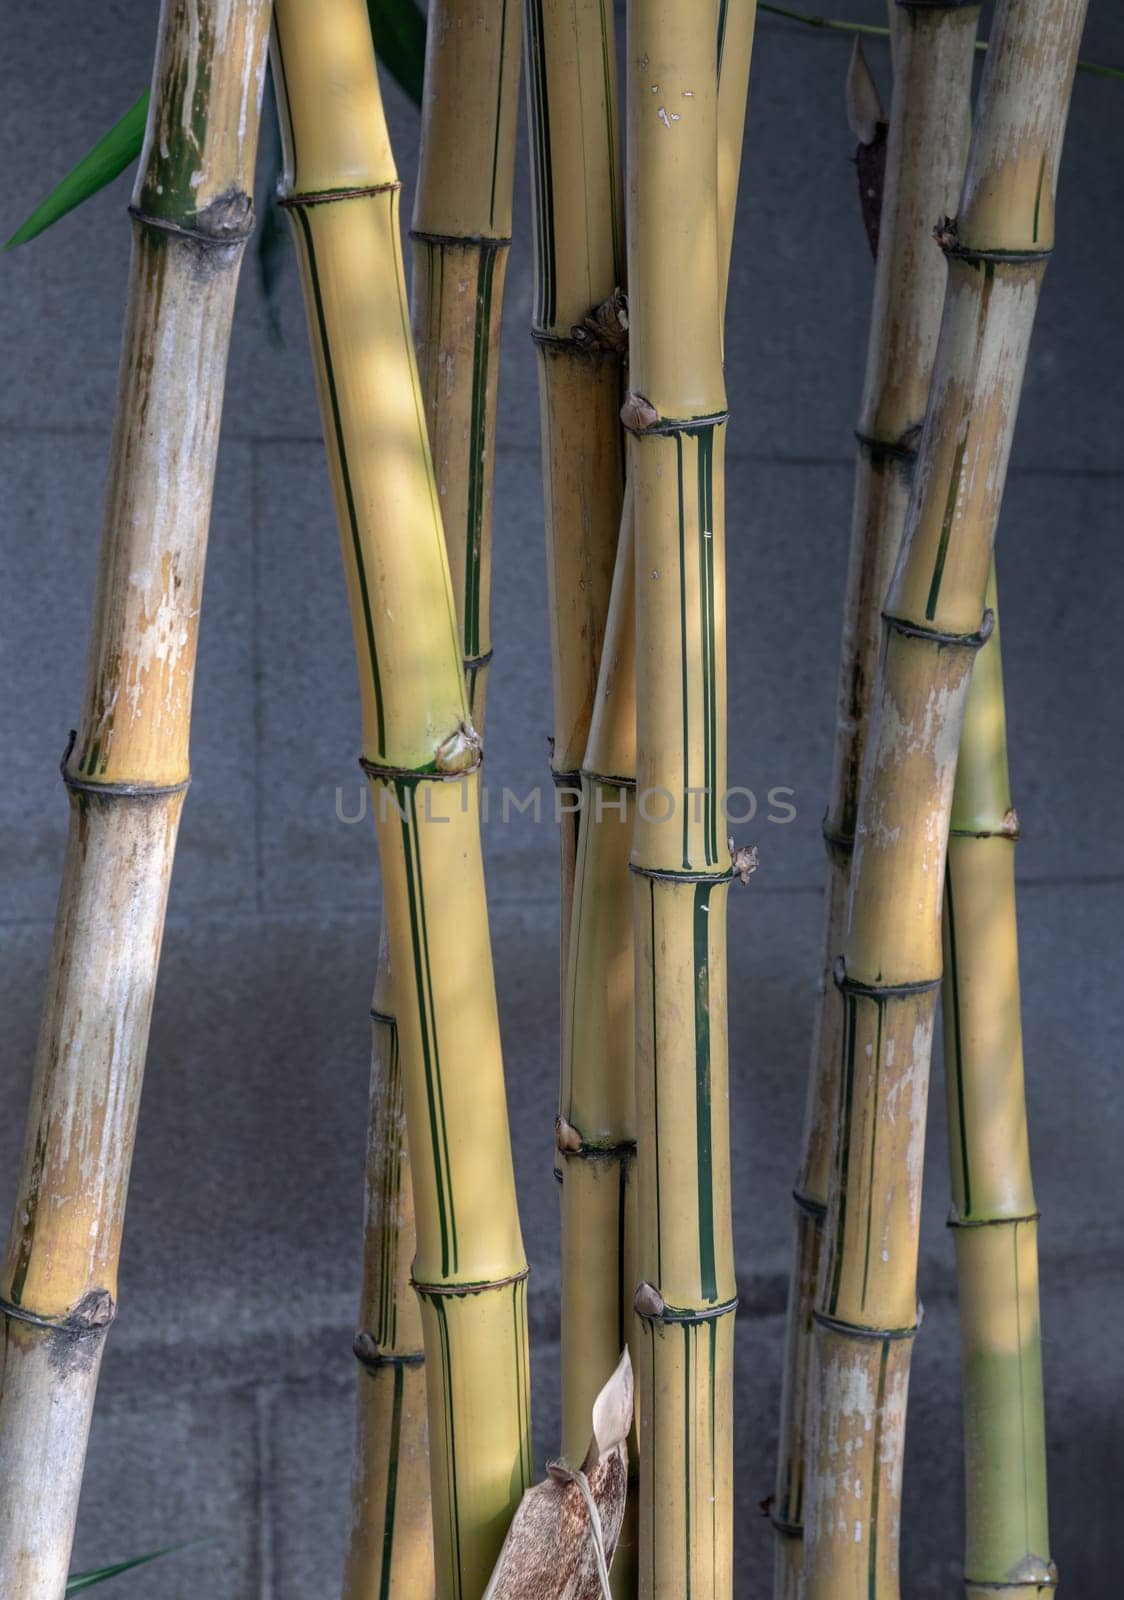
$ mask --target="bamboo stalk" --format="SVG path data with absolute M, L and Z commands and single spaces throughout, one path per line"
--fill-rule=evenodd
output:
M 510 238 L 521 20 L 517 4 L 446 0 L 430 8 L 418 179 L 414 210 L 413 335 L 460 629 L 469 713 L 482 734 L 490 647 L 489 609 L 498 358 L 504 277 Z M 422 1339 L 418 1302 L 410 1281 L 415 1232 L 395 1005 L 384 926 L 372 1009 L 373 1039 L 363 1294 L 355 1349 L 360 1362 L 349 1550 L 344 1582 L 344 1600 L 432 1594 L 433 1565 Z
M 501 309 L 510 239 L 522 26 L 518 0 L 438 0 L 429 13 L 419 169 L 411 233 L 414 242 L 413 325 L 420 377 L 464 652 L 470 714 L 482 733 L 487 669 L 492 655 L 490 620 L 491 536 Z
M 773 1524 L 776 1531 L 774 1585 L 775 1600 L 797 1600 L 800 1589 L 813 1328 L 812 1316 L 829 1182 L 832 1131 L 838 1093 L 843 1021 L 831 975 L 844 938 L 862 766 L 882 635 L 881 607 L 899 550 L 938 339 L 946 269 L 932 236 L 933 220 L 953 210 L 963 176 L 978 4 L 900 8 L 891 1 L 895 73 L 864 390 L 859 414 L 855 482 L 836 709 L 833 773 L 824 830 L 827 859 L 820 979 L 815 1011 L 800 1167 L 795 1188 L 794 1260 L 790 1285 Z
M 1058 1578 L 1049 1554 L 1041 1335 L 1038 1292 L 1037 1211 L 1031 1178 L 1023 1074 L 1014 873 L 1018 820 L 1011 802 L 998 622 L 974 667 L 965 713 L 953 803 L 944 897 L 944 1048 L 953 1206 L 950 1221 L 956 1243 L 962 1348 L 966 1497 L 965 1589 L 968 1600 L 1017 1600 L 1051 1591 Z M 994 613 L 997 605 L 993 568 L 987 600 Z
M 900 557 L 886 602 L 882 652 L 860 792 L 848 929 L 837 977 L 844 1017 L 844 1041 L 826 1237 L 816 1301 L 804 1571 L 805 1600 L 897 1596 L 901 1472 L 910 1353 L 917 1325 L 916 1267 L 929 1059 L 940 969 L 941 900 L 956 759 L 972 662 L 992 623 L 984 608 L 991 551 L 1040 283 L 1053 241 L 1056 173 L 1085 8 L 1084 0 L 1007 0 L 997 9 L 958 217 L 940 230 L 949 276 L 932 388 Z
M 399 1033 L 386 926 L 383 922 L 371 1010 L 372 1052 L 367 1154 L 362 1287 L 354 1352 L 359 1364 L 351 1488 L 351 1518 L 343 1582 L 343 1600 L 425 1600 L 434 1593 L 434 1565 L 423 1339 L 420 1306 L 411 1278 L 416 1236 Z
M 640 1422 L 640 1594 L 729 1596 L 732 1586 L 732 1353 L 736 1296 L 730 1218 L 724 913 L 732 866 L 721 815 L 725 789 L 724 550 L 723 461 L 725 427 L 718 208 L 717 5 L 671 9 L 654 0 L 632 0 L 628 8 L 627 75 L 629 154 L 628 212 L 631 390 L 624 407 L 635 518 L 637 605 L 637 804 L 633 842 L 640 1284 L 634 1300 Z
M 562 1182 L 562 1330 L 563 1448 L 567 1459 L 579 1459 L 599 1373 L 606 1371 L 631 1332 L 631 1298 L 637 1278 L 636 1233 L 634 1040 L 635 1036 L 633 918 L 629 879 L 636 770 L 635 546 L 630 482 L 626 490 L 594 710 L 580 776 L 582 802 L 563 1014 L 563 1053 L 558 1135 L 558 1176 Z M 755 13 L 754 0 L 743 0 L 720 14 L 718 122 L 719 274 L 723 295 L 728 278 Z M 636 1593 L 636 1441 L 629 1463 L 633 1481 L 611 1578 L 615 1596 Z
M 241 256 L 252 224 L 252 181 L 268 22 L 266 4 L 204 0 L 162 6 L 146 138 L 131 208 L 134 236 L 95 608 L 82 713 L 61 767 L 70 802 L 70 827 L 16 1203 L 0 1279 L 0 1589 L 8 1600 L 54 1600 L 64 1592 L 91 1411 L 105 1338 L 116 1311 L 117 1269 L 129 1171 L 176 834 L 188 780 L 188 741 L 200 597 L 231 320 Z
M 579 815 L 576 800 L 595 697 L 621 514 L 624 470 L 619 421 L 624 330 L 615 292 L 624 285 L 624 245 L 613 6 L 606 0 L 526 0 L 526 34 L 535 278 L 532 330 L 538 366 L 553 679 L 552 778 L 560 788 L 561 990 L 565 989 Z
M 459 1600 L 482 1592 L 514 1509 L 531 1478 L 525 1262 L 516 1208 L 481 860 L 478 803 L 480 742 L 470 720 L 440 511 L 408 321 L 397 217 L 397 187 L 363 0 L 282 0 L 275 8 L 274 46 L 286 152 L 285 201 L 294 220 L 357 647 L 363 710 L 364 767 L 372 783 L 416 1210 L 417 1251 L 413 1266 L 425 1347 L 437 1596 Z

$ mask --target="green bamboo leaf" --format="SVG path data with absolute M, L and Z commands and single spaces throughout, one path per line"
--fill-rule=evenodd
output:
M 5 251 L 28 242 L 112 181 L 139 156 L 143 143 L 149 96 L 147 90 L 114 126 L 92 148 L 35 209 L 3 246 Z M 415 0 L 367 0 L 372 33 L 382 64 L 416 106 L 421 104 L 425 53 L 426 19 Z
M 98 1569 L 72 1575 L 68 1580 L 65 1591 L 67 1597 L 80 1591 L 138 1567 L 185 1548 L 190 1544 L 200 1542 L 193 1540 L 184 1542 Z
M 149 97 L 147 90 L 125 114 L 55 187 L 8 240 L 3 248 L 9 250 L 32 239 L 71 210 L 85 201 L 120 174 L 138 155 L 142 145 Z

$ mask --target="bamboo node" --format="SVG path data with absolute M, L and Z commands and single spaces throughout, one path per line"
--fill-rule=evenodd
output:
M 968 634 L 957 634 L 926 626 L 884 611 L 883 619 L 888 628 L 901 635 L 928 641 L 939 646 L 955 647 L 976 650 L 986 643 L 994 629 L 995 620 L 993 610 L 987 609 L 983 614 L 979 631 Z
M 666 1309 L 666 1303 L 654 1286 L 642 1279 L 635 1292 L 633 1305 L 636 1314 L 648 1320 L 656 1320 L 662 1317 Z
M 626 428 L 635 433 L 648 432 L 660 422 L 660 414 L 653 405 L 641 395 L 631 392 L 626 397 L 620 413 L 622 423 Z
M 732 870 L 734 878 L 748 886 L 751 877 L 760 865 L 757 846 L 736 846 L 731 836 L 727 841 L 732 857 Z
M 41 1316 L 31 1310 L 0 1298 L 0 1317 L 23 1322 L 50 1332 L 55 1332 L 77 1339 L 87 1335 L 104 1332 L 116 1317 L 116 1306 L 109 1291 L 105 1289 L 92 1289 L 86 1293 L 74 1308 L 64 1318 L 58 1319 Z
M 960 241 L 958 219 L 945 217 L 934 227 L 933 236 L 946 256 L 974 264 L 987 263 L 1017 265 L 1034 265 L 1047 262 L 1054 252 L 1050 247 L 1021 250 L 999 250 L 965 245 Z
M 881 1342 L 911 1340 L 915 1337 L 921 1325 L 923 1314 L 920 1302 L 917 1303 L 917 1321 L 912 1325 L 900 1328 L 887 1328 L 869 1327 L 840 1320 L 816 1309 L 812 1311 L 813 1321 L 825 1330 L 856 1339 Z
M 295 209 L 371 197 L 400 190 L 402 186 L 400 181 L 395 180 L 373 185 L 305 192 L 277 193 L 276 200 L 279 207 Z
M 462 721 L 455 732 L 437 748 L 436 765 L 438 772 L 459 775 L 473 770 L 480 765 L 482 758 L 482 740 L 469 721 Z
M 151 213 L 131 204 L 127 209 L 137 224 L 189 239 L 199 245 L 227 247 L 243 245 L 252 236 L 254 229 L 254 210 L 252 196 L 232 187 L 191 217 L 189 222 L 183 223 Z
M 556 1144 L 559 1150 L 568 1153 L 575 1153 L 581 1150 L 584 1142 L 580 1131 L 571 1124 L 560 1114 L 555 1121 Z
M 629 321 L 627 297 L 619 287 L 578 323 L 572 326 L 571 335 L 576 345 L 583 350 L 596 351 L 608 351 L 623 357 L 627 354 Z
M 384 1367 L 405 1366 L 419 1366 L 424 1364 L 424 1353 L 419 1351 L 402 1353 L 390 1352 L 382 1352 L 373 1334 L 366 1330 L 360 1330 L 355 1336 L 352 1346 L 353 1356 L 366 1368 L 373 1371 Z
M 837 988 L 842 992 L 879 1001 L 888 998 L 902 998 L 924 994 L 940 987 L 943 979 L 939 976 L 932 979 L 905 983 L 880 983 L 868 984 L 847 975 L 844 956 L 836 959 L 833 969 L 833 980 Z

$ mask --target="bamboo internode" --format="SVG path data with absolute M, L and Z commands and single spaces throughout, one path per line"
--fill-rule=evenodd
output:
M 1054 186 L 1085 7 L 1084 0 L 1007 0 L 996 11 L 958 218 L 940 231 L 950 270 L 933 380 L 901 553 L 886 602 L 883 646 L 860 792 L 848 928 L 838 972 L 844 1032 L 826 1238 L 816 1300 L 804 1571 L 805 1600 L 889 1599 L 898 1593 L 897 1541 L 909 1352 L 917 1323 L 916 1266 L 929 1061 L 941 959 L 941 901 L 956 759 L 973 657 L 991 630 L 984 592 L 1040 281 L 1053 241 Z
M 812 1043 L 801 1163 L 794 1194 L 796 1205 L 793 1273 L 790 1289 L 777 1476 L 772 1515 L 777 1534 L 774 1585 L 775 1600 L 798 1600 L 801 1572 L 813 1309 L 828 1191 L 833 1123 L 836 1114 L 844 1018 L 831 975 L 843 941 L 858 808 L 859 783 L 882 636 L 881 607 L 899 550 L 938 339 L 946 268 L 932 235 L 934 220 L 954 209 L 964 170 L 978 7 L 952 3 L 941 7 L 889 7 L 894 37 L 894 82 L 864 389 L 858 424 L 858 448 L 839 672 L 832 785 L 824 827 L 827 857 L 821 970 Z
M 1020 1600 L 1052 1589 L 1058 1579 L 1049 1554 L 1037 1238 L 1038 1215 L 1031 1178 L 1024 1088 L 1014 873 L 1018 820 L 1011 802 L 998 624 L 975 664 L 961 739 L 953 804 L 944 897 L 944 1046 L 952 1201 L 950 1221 L 956 1244 L 961 1326 L 966 1497 L 965 1586 L 968 1600 Z M 988 606 L 997 611 L 994 571 L 989 584 Z
M 79 725 L 62 763 L 70 801 L 70 828 L 15 1211 L 0 1279 L 0 1589 L 8 1600 L 62 1600 L 91 1413 L 105 1335 L 116 1310 L 117 1270 L 130 1165 L 176 835 L 188 779 L 188 741 L 199 610 L 230 325 L 241 258 L 253 222 L 252 181 L 268 22 L 266 4 L 205 0 L 190 8 L 170 0 L 162 8 L 144 149 L 132 202 L 134 238 L 87 679 Z
M 363 708 L 363 764 L 372 782 L 416 1210 L 415 1286 L 420 1298 L 426 1361 L 436 1592 L 444 1600 L 465 1600 L 484 1589 L 510 1516 L 530 1478 L 529 1389 L 526 1325 L 526 1266 L 516 1209 L 480 848 L 478 801 L 480 741 L 469 719 L 459 636 L 419 381 L 409 331 L 397 214 L 398 181 L 386 132 L 366 11 L 362 0 L 283 0 L 275 9 L 274 47 L 285 140 L 284 200 L 294 220 L 357 647 Z

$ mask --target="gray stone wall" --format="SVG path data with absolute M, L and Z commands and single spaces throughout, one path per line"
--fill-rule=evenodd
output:
M 251 255 L 240 293 L 216 494 L 193 735 L 194 781 L 181 833 L 122 1264 L 121 1313 L 106 1357 L 75 1556 L 83 1566 L 205 1534 L 207 1541 L 119 1582 L 115 1594 L 288 1600 L 335 1590 L 344 1540 L 368 1044 L 366 1021 L 378 902 L 372 828 L 338 821 L 360 802 L 352 646 L 295 273 L 283 284 L 283 346 L 270 343 Z M 1061 181 L 1058 255 L 1047 276 L 1003 515 L 999 552 L 1019 849 L 1028 1085 L 1042 1240 L 1054 1541 L 1066 1592 L 1092 1600 L 1117 1594 L 1124 1556 L 1124 1389 L 1122 1228 L 1113 1183 L 1124 1135 L 1119 1078 L 1124 832 L 1120 827 L 1124 441 L 1124 84 L 1079 78 Z M 739 1597 L 767 1595 L 771 1537 L 756 1503 L 770 1491 L 790 1216 L 816 964 L 824 807 L 857 409 L 871 281 L 842 106 L 847 41 L 763 18 L 756 52 L 729 322 L 730 773 L 761 805 L 740 836 L 760 847 L 761 871 L 731 902 L 731 1028 L 739 1312 Z M 5 771 L 0 794 L 0 992 L 6 1038 L 0 1077 L 0 1213 L 11 1203 L 67 809 L 56 771 L 81 688 L 129 243 L 125 178 L 32 246 L 0 260 L 5 382 L 0 392 L 0 650 Z M 554 840 L 528 816 L 488 828 L 489 873 L 512 1120 L 532 1281 L 538 1457 L 555 1448 L 558 1254 L 551 1149 L 557 1050 Z M 530 251 L 524 162 L 508 288 L 496 497 L 495 662 L 490 693 L 488 775 L 493 792 L 545 783 L 550 704 L 535 374 L 529 339 Z M 69 2 L 13 10 L 0 66 L 4 235 L 147 82 L 156 8 L 131 0 L 96 7 Z M 907 1472 L 904 1589 L 918 1600 L 957 1593 L 961 1513 L 958 1369 L 940 1079 L 934 1081 L 922 1268 L 927 1317 L 916 1355 Z M 1124 65 L 1124 21 L 1115 5 L 1093 5 L 1084 55 Z M 417 116 L 391 86 L 387 97 L 409 204 Z M 879 0 L 819 0 L 829 15 L 881 21 Z M 795 822 L 768 823 L 767 790 L 793 789 Z M 888 87 L 888 52 L 872 43 L 871 64 Z

